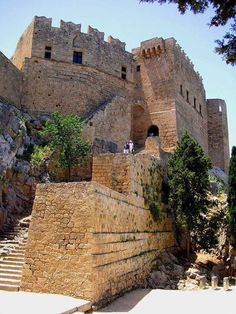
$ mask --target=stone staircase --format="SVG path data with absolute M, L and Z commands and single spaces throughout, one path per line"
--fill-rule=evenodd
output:
M 0 232 L 0 290 L 11 291 L 18 291 L 20 286 L 23 264 L 24 264 L 25 246 L 27 241 L 28 233 L 29 221 L 23 219 L 18 221 L 13 227 L 5 229 L 3 232 Z

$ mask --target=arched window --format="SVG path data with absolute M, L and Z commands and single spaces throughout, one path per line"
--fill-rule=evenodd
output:
M 157 126 L 153 125 L 150 127 L 149 128 L 147 134 L 148 137 L 155 136 L 159 136 L 159 128 Z

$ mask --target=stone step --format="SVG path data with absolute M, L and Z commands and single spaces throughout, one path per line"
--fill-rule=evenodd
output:
M 23 264 L 23 263 L 19 265 L 20 264 L 15 264 L 11 265 L 4 263 L 0 263 L 0 271 L 3 270 L 22 270 Z
M 14 280 L 16 279 L 4 279 L 0 278 L 0 285 L 6 285 L 4 284 L 18 286 L 20 285 L 20 279 Z
M 25 259 L 24 256 L 16 256 L 9 254 L 8 256 L 4 257 L 3 261 L 9 261 L 20 262 L 24 262 Z
M 24 263 L 24 261 L 8 261 L 4 259 L 5 260 L 0 260 L 0 267 L 5 266 L 20 266 L 21 266 L 21 268 Z
M 11 251 L 8 256 L 5 257 L 16 258 L 24 258 L 25 254 L 25 251 L 23 250 L 19 252 Z
M 8 239 L 0 241 L 1 246 L 2 245 L 13 244 L 19 244 L 19 241 L 13 240 L 6 240 Z
M 17 273 L 18 274 L 12 273 L 4 273 L 0 272 L 0 280 L 11 279 L 17 280 L 21 280 L 21 272 Z
M 9 291 L 19 291 L 19 286 L 9 285 L 3 284 L 2 286 L 0 283 L 0 290 Z
M 16 247 L 18 248 L 15 248 L 10 252 L 15 253 L 17 254 L 18 253 L 24 253 L 25 252 L 25 248 L 23 247 Z
M 13 269 L 11 268 L 4 268 L 0 267 L 0 274 L 3 275 L 14 275 L 18 276 L 19 274 L 21 277 L 22 269 L 22 268 Z

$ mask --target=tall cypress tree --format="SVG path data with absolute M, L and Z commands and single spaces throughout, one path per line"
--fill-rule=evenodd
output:
M 228 203 L 230 222 L 230 229 L 234 242 L 235 245 L 236 243 L 236 148 L 234 145 L 232 148 L 232 152 L 230 161 L 229 170 L 228 189 Z
M 175 150 L 169 161 L 168 168 L 169 185 L 170 189 L 169 200 L 169 204 L 173 217 L 175 223 L 178 228 L 185 232 L 187 239 L 187 256 L 189 254 L 191 239 L 191 232 L 195 230 L 202 214 L 207 210 L 207 193 L 209 189 L 209 182 L 208 171 L 211 167 L 211 163 L 209 159 L 205 154 L 201 146 L 186 132 L 178 143 Z

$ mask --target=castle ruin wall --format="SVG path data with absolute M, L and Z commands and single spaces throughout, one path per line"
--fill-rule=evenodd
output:
M 21 290 L 38 292 L 66 294 L 94 301 L 111 298 L 118 294 L 143 283 L 152 268 L 155 258 L 165 249 L 173 248 L 175 244 L 171 221 L 167 216 L 159 225 L 153 221 L 150 211 L 140 206 L 140 202 L 135 200 L 96 183 L 81 183 L 41 184 L 37 186 L 36 194 L 26 251 L 26 261 L 23 268 L 23 274 L 21 284 Z
M 0 52 L 0 100 L 13 104 L 19 108 L 21 107 L 21 100 L 22 90 L 23 76 L 22 72 L 18 70 L 6 56 Z
M 127 97 L 115 96 L 110 102 L 106 103 L 91 115 L 86 122 L 86 125 L 83 133 L 86 139 L 88 139 L 95 146 L 93 150 L 96 154 L 109 151 L 112 152 L 123 152 L 124 145 L 131 137 L 132 106 L 132 100 Z M 105 148 L 103 151 L 103 147 Z
M 26 59 L 24 70 L 23 103 L 26 108 L 32 111 L 47 112 L 59 111 L 64 114 L 77 114 L 84 117 L 90 114 L 103 104 L 112 100 L 115 96 L 120 95 L 124 97 L 130 98 L 133 93 L 134 88 L 134 84 L 98 70 L 84 65 L 78 65 L 62 62 L 50 61 L 38 58 Z
M 21 36 L 17 44 L 17 46 L 13 55 L 11 59 L 12 63 L 19 69 L 22 70 L 24 64 L 25 58 L 30 58 L 32 55 L 32 51 L 33 31 L 33 26 L 34 26 L 33 22 L 32 22 Z
M 181 138 L 184 130 L 187 130 L 197 141 L 204 149 L 207 155 L 208 151 L 208 143 L 207 122 L 208 118 L 207 105 L 205 97 L 205 92 L 201 77 L 195 70 L 193 65 L 189 58 L 185 54 L 179 45 L 175 44 L 173 49 L 175 60 L 174 64 L 175 66 L 174 70 L 175 84 L 176 113 L 177 129 L 178 138 Z
M 208 119 L 208 131 L 209 155 L 213 163 L 213 165 L 217 166 L 226 172 L 228 171 L 229 155 L 228 127 L 227 120 L 227 113 L 225 101 L 220 99 L 207 99 Z

